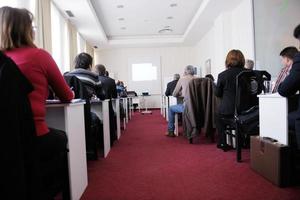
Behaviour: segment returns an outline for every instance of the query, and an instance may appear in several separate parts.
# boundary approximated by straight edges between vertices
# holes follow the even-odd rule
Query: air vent
[[[74,17],[74,14],[69,10],[64,11],[66,12],[66,14],[70,17]]]

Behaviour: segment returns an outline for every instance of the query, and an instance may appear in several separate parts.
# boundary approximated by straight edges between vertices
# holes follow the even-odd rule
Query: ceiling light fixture
[[[170,7],[177,7],[177,3],[172,3],[171,5],[170,3]]]
[[[172,16],[168,16],[170,17],[168,17],[166,18],[170,20],[174,18]]]
[[[163,27],[167,29],[171,27],[169,26],[165,26],[166,27]]]
[[[170,33],[174,31],[171,29],[165,28],[160,30],[159,29],[158,33],[163,34]]]
[[[122,18],[118,18],[119,21],[124,21],[126,19]]]
[[[124,8],[124,5],[117,5],[117,8]]]
[[[121,27],[121,30],[126,30],[126,27]]]

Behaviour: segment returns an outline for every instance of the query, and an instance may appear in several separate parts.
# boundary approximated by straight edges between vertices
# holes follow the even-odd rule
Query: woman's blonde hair
[[[230,51],[229,52],[227,55],[225,63],[226,68],[236,67],[239,68],[244,68],[245,63],[245,59],[243,54],[240,50],[236,50],[234,49]]]
[[[21,47],[24,46],[37,47],[34,45],[33,38],[33,29],[32,25],[33,17],[32,13],[30,12],[26,9],[21,9],[9,7],[5,6],[0,8],[0,50],[4,50],[3,51]]]

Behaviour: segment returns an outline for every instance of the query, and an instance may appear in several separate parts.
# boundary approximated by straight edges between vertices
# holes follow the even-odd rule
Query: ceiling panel
[[[91,0],[92,5],[106,34],[109,39],[113,39],[125,37],[157,36],[164,35],[174,36],[183,35],[202,2],[202,0]],[[171,29],[171,32],[158,33],[162,29]],[[171,4],[176,4],[176,6],[171,7]],[[171,19],[167,18],[171,17]]]

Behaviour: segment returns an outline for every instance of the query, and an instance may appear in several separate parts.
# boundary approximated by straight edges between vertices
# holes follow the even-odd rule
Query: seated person
[[[65,75],[73,75],[75,76],[83,82],[91,98],[94,94],[95,95],[101,99],[104,99],[103,95],[100,92],[101,87],[101,83],[98,78],[97,74],[91,71],[93,59],[89,54],[85,53],[80,53],[80,54],[76,56],[74,63],[75,65],[75,69],[67,74]]]
[[[272,93],[276,93],[278,91],[278,87],[280,83],[284,81],[284,80],[288,75],[290,71],[293,64],[293,60],[295,56],[298,52],[297,48],[295,47],[285,47],[280,53],[280,55],[282,59],[282,63],[283,67],[280,72],[275,83],[275,85],[272,91]]]
[[[241,51],[237,50],[231,50],[227,55],[225,63],[226,69],[218,75],[217,85],[215,89],[215,95],[220,98],[220,104],[218,109],[216,118],[216,122],[218,133],[218,142],[217,147],[223,149],[225,152],[229,148],[227,145],[226,140],[225,127],[226,125],[223,118],[234,118],[235,107],[236,85],[236,76],[244,70],[245,60],[244,56]]]
[[[186,90],[188,87],[189,82],[194,78],[194,67],[190,65],[189,65],[185,67],[183,77],[179,79],[173,92],[173,96],[178,98],[177,103],[179,104],[170,106],[169,109],[168,114],[169,112],[168,119],[168,132],[165,134],[170,137],[175,137],[174,130],[175,132],[175,124],[174,126],[175,120],[175,114],[178,113],[182,113],[184,109],[184,99],[186,92]]]
[[[101,83],[102,91],[104,92],[102,92],[106,100],[107,99],[117,98],[117,92],[116,87],[115,80],[107,76],[106,77],[106,73],[108,76],[108,72],[106,70],[105,66],[101,64],[99,64],[95,66],[96,70],[97,75],[98,73],[98,78]]]
[[[46,113],[45,103],[48,96],[48,84],[49,84],[59,99],[63,102],[70,102],[73,98],[74,94],[66,83],[55,62],[49,53],[42,49],[37,48],[34,42],[34,34],[32,29],[33,15],[28,10],[8,7],[2,7],[0,10],[0,20],[2,23],[0,49],[17,64],[20,70],[31,83],[34,89],[28,96],[31,106],[36,131],[37,153],[38,151],[40,161],[47,163],[56,158],[60,157],[66,151],[67,139],[66,133],[48,127],[45,119]],[[58,163],[53,163],[48,165],[48,171],[63,165],[63,160]],[[48,179],[42,181],[45,183]]]
[[[172,95],[177,83],[180,78],[180,75],[178,74],[174,74],[174,80],[168,83],[167,86],[165,93],[166,96],[170,96]]]
[[[119,97],[127,97],[127,91],[125,86],[124,85],[123,81],[118,81],[116,85],[117,93]]]
[[[298,52],[294,57],[292,67],[289,74],[279,86],[278,89],[278,93],[281,95],[285,97],[290,97],[294,95],[299,91],[300,91],[300,53]],[[299,104],[300,102],[298,100],[298,110],[293,112],[289,113],[288,118],[289,130],[295,130],[296,134],[297,144],[299,150],[300,148],[300,109]],[[294,37],[300,41],[300,24],[295,28],[294,33]]]
[[[250,59],[246,59],[245,62],[245,69],[253,70],[254,68],[254,61]]]

